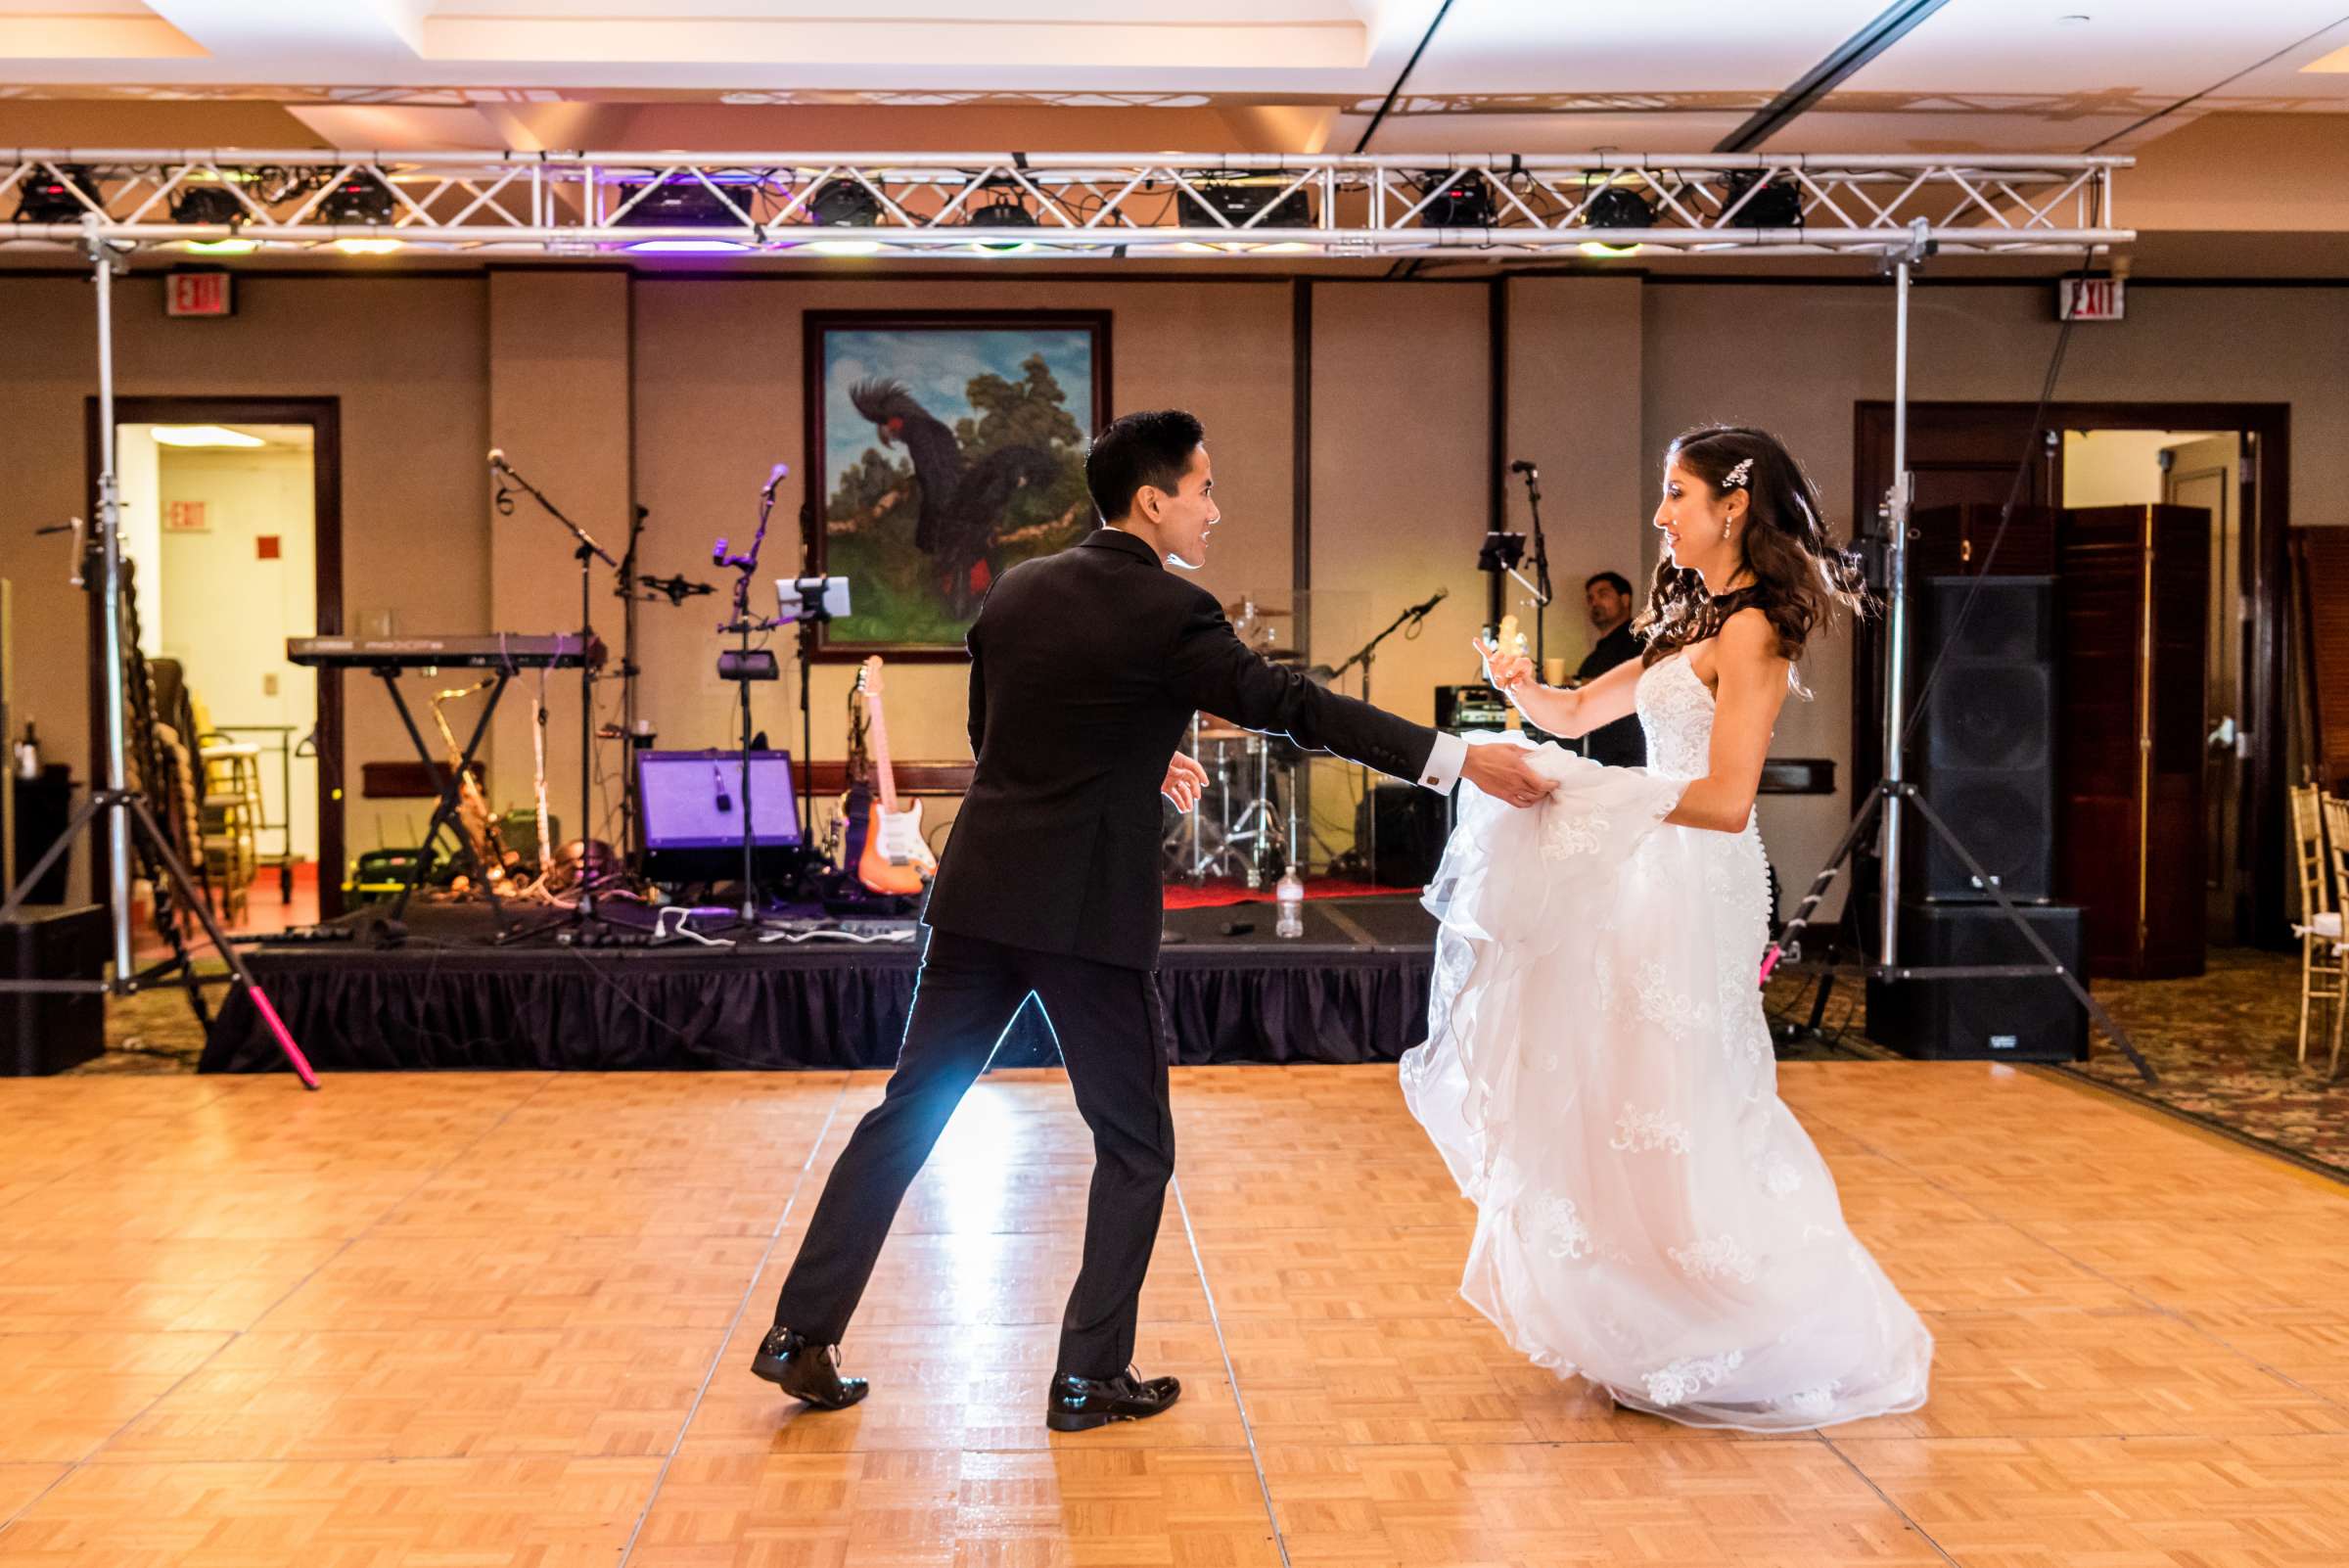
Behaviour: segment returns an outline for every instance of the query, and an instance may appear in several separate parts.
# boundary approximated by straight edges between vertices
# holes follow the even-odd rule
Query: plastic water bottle
[[[1276,936],[1285,939],[1301,938],[1304,931],[1302,912],[1304,890],[1296,865],[1289,863],[1275,887],[1277,911]]]

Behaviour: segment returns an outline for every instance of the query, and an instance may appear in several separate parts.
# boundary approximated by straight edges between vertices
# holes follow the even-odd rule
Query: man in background
[[[1630,629],[1635,608],[1628,579],[1615,572],[1601,572],[1589,577],[1585,585],[1588,612],[1596,641],[1577,669],[1575,684],[1586,682],[1640,655],[1642,646]],[[1582,742],[1583,755],[1607,765],[1643,766],[1646,761],[1644,739],[1637,716],[1629,716],[1591,731]]]

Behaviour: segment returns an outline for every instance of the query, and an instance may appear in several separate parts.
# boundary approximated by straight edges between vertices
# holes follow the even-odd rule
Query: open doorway
[[[2200,814],[2208,844],[2205,924],[2210,945],[2279,945],[2285,935],[2283,650],[2289,406],[2282,404],[2056,403],[2047,411],[2050,433],[2034,443],[2019,504],[2053,509],[2168,504],[2197,509],[2210,515],[2203,708],[2207,737]],[[1974,503],[1994,507],[2005,499],[2031,430],[2034,405],[2021,403],[1911,403],[1909,450],[1919,509]],[[1858,641],[1853,718],[1855,789],[1867,789],[1881,776],[1882,669],[1878,627],[1864,624]],[[1854,516],[1873,519],[1891,479],[1891,408],[1886,403],[1862,403],[1856,411]]]
[[[165,398],[117,398],[116,458],[123,551],[135,588],[140,649],[155,679],[158,720],[170,724],[185,750],[194,796],[190,853],[231,930],[267,932],[340,912],[343,818],[336,760],[342,726],[340,681],[285,662],[285,640],[340,627],[339,424],[333,399]],[[99,626],[93,602],[91,669],[98,680]],[[97,460],[96,409],[88,410],[93,484]]]

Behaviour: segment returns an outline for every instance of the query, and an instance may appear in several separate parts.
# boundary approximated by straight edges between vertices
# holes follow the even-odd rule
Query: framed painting
[[[1095,523],[1082,473],[1086,444],[1109,418],[1109,312],[808,312],[805,315],[809,494],[817,525],[815,572],[850,577],[853,614],[820,627],[817,657],[841,662],[880,654],[902,660],[961,659],[964,635],[994,577],[1019,561],[1063,549],[1088,533]]]

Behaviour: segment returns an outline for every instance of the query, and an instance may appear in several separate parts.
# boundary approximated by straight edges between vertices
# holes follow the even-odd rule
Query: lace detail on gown
[[[1708,771],[1714,696],[1680,654],[1642,671],[1636,699],[1651,768],[1604,768],[1550,745],[1530,749],[1529,761],[1560,784],[1541,807],[1516,812],[1471,790],[1425,902],[1440,920],[1427,1040],[1403,1060],[1404,1093],[1479,1214],[1462,1294],[1536,1363],[1592,1380],[1622,1404],[1690,1423],[1766,1431],[1809,1428],[1915,1408],[1927,1395],[1931,1335],[1845,1224],[1831,1175],[1775,1090],[1775,1066],[1757,978],[1767,935],[1767,871],[1756,824],[1730,835],[1663,824],[1688,782]]]

